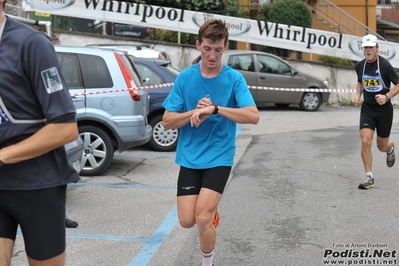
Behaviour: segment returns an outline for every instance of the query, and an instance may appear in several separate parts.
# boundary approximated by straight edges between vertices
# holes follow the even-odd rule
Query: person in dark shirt
[[[395,162],[395,143],[389,139],[393,120],[393,107],[391,101],[392,98],[399,93],[399,78],[389,61],[378,55],[379,47],[378,40],[376,36],[369,34],[363,37],[362,42],[363,51],[365,58],[356,64],[355,68],[358,80],[356,92],[356,96],[351,101],[357,106],[363,93],[363,102],[361,107],[360,120],[361,155],[365,171],[365,180],[359,184],[358,189],[369,189],[374,187],[374,176],[372,172],[372,155],[371,148],[375,129],[377,136],[377,146],[380,151],[387,154],[386,161],[387,167],[392,167]],[[391,89],[391,82],[396,86]]]
[[[77,182],[80,178],[68,161],[64,145],[76,139],[78,135],[76,119],[76,111],[66,85],[53,45],[44,34],[5,15],[4,10],[6,0],[0,0],[0,110],[1,115],[0,132],[0,265],[10,265],[12,253],[18,227],[21,229],[29,265],[45,265],[60,266],[65,265],[65,204],[67,184]]]

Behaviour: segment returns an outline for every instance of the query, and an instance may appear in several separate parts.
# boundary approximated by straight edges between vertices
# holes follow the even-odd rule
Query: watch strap
[[[218,114],[219,109],[218,104],[211,104],[214,106],[214,110],[212,114]]]

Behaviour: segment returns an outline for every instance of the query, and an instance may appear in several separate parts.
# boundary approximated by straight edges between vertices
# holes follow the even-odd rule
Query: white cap
[[[377,37],[371,34],[367,34],[369,35],[364,36],[362,41],[362,45],[360,46],[365,47],[373,47],[377,45],[378,44],[378,40]]]

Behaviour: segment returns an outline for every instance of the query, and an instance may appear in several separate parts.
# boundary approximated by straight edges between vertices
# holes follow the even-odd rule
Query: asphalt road
[[[339,107],[323,106],[318,112],[302,112],[296,106],[285,110],[268,107],[260,110],[261,118],[259,125],[243,125],[237,137],[236,163],[219,208],[221,217],[214,263],[218,266],[258,265],[273,266],[310,266],[333,265],[333,260],[342,265],[398,265],[396,251],[399,247],[399,241],[397,236],[399,189],[398,163],[392,169],[386,166],[384,153],[378,151],[373,142],[375,188],[368,191],[357,190],[357,186],[363,177],[363,168],[360,156],[360,140],[358,132],[359,109],[354,107]],[[112,165],[101,177],[82,177],[81,182],[68,186],[67,207],[70,218],[79,221],[79,228],[67,229],[67,266],[93,266],[102,265],[125,266],[201,266],[197,228],[184,229],[177,223],[175,190],[178,167],[174,162],[174,152],[160,153],[141,147],[116,155]],[[12,262],[13,266],[27,265],[22,236],[18,234]],[[399,144],[398,118],[395,118],[391,137]]]

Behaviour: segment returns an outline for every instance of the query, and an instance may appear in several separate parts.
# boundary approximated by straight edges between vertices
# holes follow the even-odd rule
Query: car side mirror
[[[292,76],[296,76],[299,72],[296,70],[295,70],[292,72]]]

